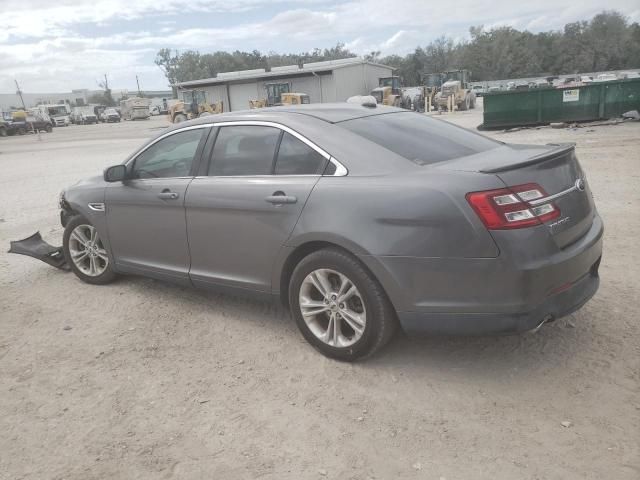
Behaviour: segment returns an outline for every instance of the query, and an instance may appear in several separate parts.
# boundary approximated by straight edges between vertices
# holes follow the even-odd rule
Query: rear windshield
[[[501,144],[495,141],[440,120],[434,119],[422,114],[409,112],[376,115],[344,121],[337,124],[419,165],[427,165],[471,155],[493,149],[498,148]]]

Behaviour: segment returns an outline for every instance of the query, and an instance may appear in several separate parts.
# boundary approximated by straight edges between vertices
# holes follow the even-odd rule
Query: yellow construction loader
[[[173,123],[178,123],[200,117],[201,116],[223,113],[223,102],[218,102],[210,105],[206,100],[206,95],[204,91],[194,90],[186,90],[182,92],[183,100],[176,103],[169,108],[168,112],[169,120]]]
[[[370,94],[375,98],[377,103],[389,106],[395,106],[399,107],[401,102],[400,85],[400,81],[399,77],[386,77],[379,79],[379,86],[373,89]]]
[[[280,105],[304,105],[312,102],[306,93],[279,92],[278,99],[273,96],[256,100],[249,100],[249,109],[277,106]],[[267,88],[268,95],[270,92],[269,88]],[[280,85],[289,85],[287,84],[277,84]],[[268,84],[272,86],[276,84]]]

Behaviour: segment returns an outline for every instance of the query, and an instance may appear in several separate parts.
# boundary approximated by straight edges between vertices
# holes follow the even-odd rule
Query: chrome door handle
[[[165,191],[162,192],[158,194],[158,198],[163,199],[163,200],[168,199],[173,200],[179,198],[179,194],[175,192]]]
[[[265,198],[265,202],[266,201],[275,205],[290,204],[294,204],[297,202],[297,198],[294,196],[289,196],[282,194],[274,194]]]

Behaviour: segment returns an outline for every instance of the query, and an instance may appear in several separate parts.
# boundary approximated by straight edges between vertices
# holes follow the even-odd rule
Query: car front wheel
[[[373,354],[385,345],[391,338],[396,328],[397,322],[394,310],[379,283],[356,258],[345,252],[337,249],[324,249],[315,252],[304,258],[296,267],[291,278],[289,292],[289,303],[296,322],[306,340],[326,356],[345,361],[354,361]]]
[[[63,237],[63,249],[65,257],[72,270],[82,281],[92,284],[104,284],[109,283],[115,279],[116,275],[112,268],[112,263],[102,241],[99,236],[96,228],[81,216],[74,216],[66,225]]]

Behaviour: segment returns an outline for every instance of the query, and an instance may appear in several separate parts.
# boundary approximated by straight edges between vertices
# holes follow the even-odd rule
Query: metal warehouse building
[[[244,110],[249,108],[249,101],[266,98],[265,83],[290,83],[290,92],[305,93],[309,95],[311,103],[322,103],[344,101],[351,96],[368,94],[373,88],[377,87],[379,78],[392,76],[393,67],[375,63],[359,58],[348,58],[339,60],[309,63],[271,68],[269,71],[262,69],[220,73],[214,78],[183,82],[174,85],[180,90],[203,90],[206,94],[206,100],[210,103],[223,102],[224,111]]]

